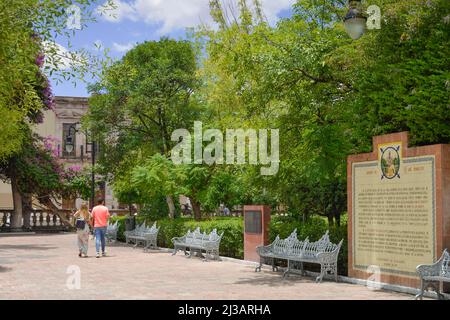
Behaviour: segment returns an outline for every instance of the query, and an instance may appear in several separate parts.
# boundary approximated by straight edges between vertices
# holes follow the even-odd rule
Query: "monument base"
[[[244,260],[258,262],[260,262],[260,258],[256,250],[257,247],[263,245],[267,245],[269,240],[268,235],[270,219],[270,206],[254,205],[248,205],[244,207]]]

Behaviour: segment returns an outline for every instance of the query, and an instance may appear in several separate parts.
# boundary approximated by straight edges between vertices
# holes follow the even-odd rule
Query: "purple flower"
[[[59,153],[57,147],[57,142],[61,141],[57,138],[52,136],[49,136],[43,139],[44,148],[51,153],[51,154],[56,160],[59,156]]]
[[[74,165],[68,168],[69,172],[76,173],[81,171],[82,169],[82,167],[78,165]]]
[[[45,59],[45,55],[43,53],[39,53],[35,60],[35,64],[41,68],[43,66]]]
[[[48,111],[49,110],[54,110],[54,99],[52,91],[51,86],[47,79],[46,79],[44,84],[44,88],[42,89],[43,101]]]

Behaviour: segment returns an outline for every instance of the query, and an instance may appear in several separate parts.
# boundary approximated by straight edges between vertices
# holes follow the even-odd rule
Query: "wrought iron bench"
[[[416,295],[415,299],[422,299],[425,291],[430,287],[434,289],[438,296],[439,300],[445,300],[446,298],[441,291],[441,284],[445,282],[450,282],[450,255],[446,248],[438,261],[433,264],[429,265],[421,265],[417,266],[416,270],[419,275],[421,282],[420,294]]]
[[[146,227],[145,222],[139,226],[137,226],[134,230],[125,232],[124,234],[126,239],[126,244],[132,243],[136,244],[133,246],[136,247],[141,243],[143,244],[145,253],[151,247],[157,248],[157,238],[159,229],[156,225],[156,221],[151,227]]]
[[[117,242],[118,223],[118,221],[117,221],[113,224],[108,223],[107,229],[105,237],[109,242]]]
[[[171,255],[175,255],[179,250],[183,250],[186,255],[191,258],[195,251],[201,255],[203,250],[205,252],[204,261],[208,261],[208,256],[213,256],[214,259],[219,259],[219,249],[221,240],[223,236],[223,232],[219,235],[215,229],[208,234],[205,232],[201,232],[199,227],[192,232],[189,230],[184,236],[180,237],[176,237],[172,239],[174,246],[173,254]],[[187,250],[190,250],[188,255]]]
[[[278,267],[274,264],[276,259],[286,259],[286,256],[292,252],[300,253],[303,248],[306,240],[308,242],[308,238],[304,241],[299,241],[297,237],[297,229],[295,229],[288,238],[284,239],[280,239],[278,234],[276,238],[270,245],[266,246],[261,246],[257,247],[257,252],[260,257],[260,266],[256,267],[255,272],[261,271],[261,268],[265,259],[270,260],[272,265],[272,271],[278,271]]]
[[[339,252],[343,242],[342,239],[339,244],[335,244],[330,241],[328,231],[324,234],[320,240],[311,243],[308,239],[300,242],[297,238],[296,230],[285,240],[280,240],[279,236],[271,245],[263,247],[258,247],[257,251],[261,258],[267,258],[287,260],[288,265],[286,270],[283,275],[284,277],[293,272],[292,265],[294,263],[300,263],[301,272],[303,273],[303,263],[309,263],[320,264],[321,268],[320,275],[316,278],[316,282],[321,282],[324,276],[330,273],[334,276],[336,283],[337,281],[337,263]],[[261,271],[262,261],[255,271]],[[273,262],[272,265],[273,270],[275,270]]]

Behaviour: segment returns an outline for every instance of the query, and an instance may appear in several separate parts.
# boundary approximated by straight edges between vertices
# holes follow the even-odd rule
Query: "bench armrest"
[[[432,264],[428,265],[423,264],[416,267],[417,272],[421,278],[428,276],[439,276],[442,268],[442,265],[444,262],[445,257],[448,256],[447,249],[445,249],[442,255],[439,260]]]
[[[257,252],[260,256],[273,251],[273,246],[271,243],[270,245],[264,246],[258,246],[256,249]]]
[[[175,237],[171,239],[172,243],[179,242],[177,243],[184,242],[185,242],[186,238],[187,237],[184,236],[180,237]]]
[[[207,249],[218,249],[220,246],[220,241],[207,241],[203,243],[204,248]]]
[[[441,262],[436,262],[436,263],[429,265],[420,265],[416,267],[416,270],[420,277],[422,278],[428,276],[435,276],[439,275],[439,272],[441,268],[440,263]]]
[[[339,252],[343,242],[343,240],[340,241],[340,242],[334,250],[330,252],[321,252],[317,253],[316,257],[320,263],[337,263]]]

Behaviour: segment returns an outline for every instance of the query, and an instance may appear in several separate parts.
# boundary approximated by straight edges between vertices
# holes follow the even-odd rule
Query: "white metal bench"
[[[324,276],[330,273],[334,276],[335,281],[337,282],[337,265],[338,255],[343,242],[342,239],[339,244],[333,244],[329,239],[329,232],[327,231],[320,240],[311,243],[307,238],[303,241],[298,241],[296,230],[287,238],[281,241],[278,235],[273,243],[267,246],[262,246],[257,248],[257,251],[261,258],[261,263],[254,271],[261,271],[264,258],[272,258],[272,269],[275,271],[274,260],[277,259],[287,260],[287,268],[282,277],[284,277],[293,272],[292,265],[294,263],[300,263],[302,274],[303,272],[303,263],[311,263],[320,264],[321,268],[320,275],[316,278],[316,282],[321,282]]]
[[[219,249],[221,240],[223,236],[223,232],[219,235],[215,229],[208,234],[205,232],[201,232],[199,227],[192,232],[189,230],[184,236],[180,237],[176,237],[172,239],[174,246],[173,254],[171,255],[175,255],[179,250],[183,250],[185,254],[190,258],[196,252],[201,255],[203,250],[205,252],[204,262],[208,260],[208,256],[213,256],[214,259],[219,259]],[[187,250],[190,250],[188,255]]]
[[[151,247],[157,248],[157,238],[159,230],[159,227],[156,226],[156,222],[150,227],[146,227],[145,222],[131,231],[127,231],[124,233],[126,240],[126,244],[132,243],[136,244],[133,246],[136,247],[142,243],[144,247],[144,251],[147,251]]]
[[[113,224],[108,223],[107,230],[105,236],[105,237],[108,241],[109,242],[117,242],[118,225],[118,221],[117,221]]]
[[[262,264],[264,259],[269,259],[272,263],[272,271],[278,271],[278,267],[274,264],[276,259],[286,259],[286,255],[290,255],[294,252],[300,252],[303,248],[306,240],[308,242],[308,238],[304,241],[299,241],[297,238],[297,229],[295,229],[288,238],[284,239],[280,239],[278,234],[276,238],[270,245],[266,246],[261,246],[257,247],[257,254],[261,257],[260,264],[254,271],[261,271]]]
[[[438,261],[433,264],[429,265],[421,265],[417,266],[416,270],[419,275],[421,283],[420,293],[414,298],[418,299],[422,299],[425,291],[426,290],[431,287],[437,293],[439,300],[445,300],[446,298],[442,293],[441,287],[444,282],[450,282],[450,255],[446,248]]]

